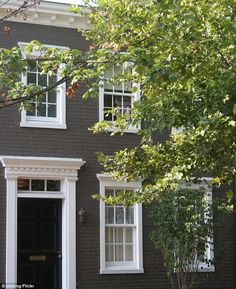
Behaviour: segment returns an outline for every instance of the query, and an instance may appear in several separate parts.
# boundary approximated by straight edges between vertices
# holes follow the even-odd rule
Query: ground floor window
[[[111,206],[101,201],[100,208],[100,261],[101,266],[100,270],[101,274],[128,273],[143,273],[142,248],[142,208],[140,203],[129,207],[125,207],[121,205]],[[125,191],[136,190],[141,186],[141,182],[126,183],[114,181],[111,177],[103,175],[97,175],[100,182],[100,194],[104,196],[114,196],[120,192],[118,191]]]

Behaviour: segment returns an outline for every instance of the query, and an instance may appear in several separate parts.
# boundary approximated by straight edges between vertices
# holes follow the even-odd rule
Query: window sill
[[[209,266],[204,266],[200,268],[199,268],[198,272],[202,273],[207,272],[215,272],[215,266],[212,265],[212,266],[207,267]]]
[[[67,129],[67,125],[65,124],[56,123],[48,122],[38,122],[29,121],[25,122],[21,122],[20,124],[20,127],[26,127],[37,128],[41,128],[58,129]]]
[[[112,268],[102,269],[100,270],[100,274],[139,274],[144,273],[144,269],[140,269],[127,267],[128,268]]]

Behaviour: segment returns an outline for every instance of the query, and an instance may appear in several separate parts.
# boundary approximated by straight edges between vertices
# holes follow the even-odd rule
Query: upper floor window
[[[114,66],[107,68],[104,74],[103,81],[101,81],[100,89],[99,94],[99,120],[102,121],[104,120],[113,122],[117,119],[117,115],[120,116],[125,116],[128,120],[131,116],[131,110],[134,102],[140,99],[140,85],[132,80],[123,81],[116,78],[123,76],[121,75],[131,75],[135,72],[133,68],[128,62],[122,66]],[[137,128],[133,127],[125,132],[137,132]]]
[[[101,262],[100,273],[103,274],[138,273],[143,273],[142,246],[142,208],[140,203],[133,206],[127,207],[120,205],[112,206],[101,201],[100,208],[100,264]],[[126,183],[114,181],[110,176],[102,175],[98,175],[98,179],[100,180],[100,194],[103,196],[115,196],[121,191],[129,191],[138,189],[141,185],[141,182]]]
[[[67,84],[63,83],[45,93],[38,96],[33,100],[31,102],[31,106],[27,111],[25,110],[22,111],[21,120],[21,126],[24,127],[56,128],[61,129],[66,129],[66,85]],[[21,47],[23,56],[27,61],[26,69],[26,73],[22,75],[22,82],[26,85],[33,83],[42,87],[42,89],[60,80],[60,70],[55,75],[51,75],[48,73],[43,73],[40,69],[37,58],[38,58],[38,54],[26,55],[24,49],[28,43],[19,43],[20,48]],[[65,47],[56,47],[62,49],[68,49]],[[52,47],[54,46],[45,45],[45,47]]]

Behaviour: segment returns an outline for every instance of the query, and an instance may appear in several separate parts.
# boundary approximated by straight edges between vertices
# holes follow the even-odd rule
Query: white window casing
[[[46,116],[31,115],[23,109],[21,112],[21,121],[20,126],[23,127],[49,128],[60,129],[67,129],[66,120],[66,83],[64,82],[56,87],[53,91],[56,93],[56,100],[51,104],[49,100],[48,95],[49,94],[45,95],[45,99],[46,99],[44,103],[46,112]],[[36,58],[40,56],[39,53],[35,52],[30,55],[26,55],[25,48],[30,43],[20,42],[18,44],[22,51],[23,59],[30,59],[34,60]],[[50,117],[48,116],[49,108],[50,105],[56,107],[55,114],[57,115]],[[56,48],[62,50],[67,50],[70,48],[66,47],[48,45],[44,45],[45,48]],[[26,85],[27,83],[27,78],[28,72],[24,73],[26,74],[22,74],[22,83]],[[35,74],[36,84],[40,74],[37,69],[37,71],[33,73]],[[56,77],[55,81],[59,81],[61,77],[60,76],[60,72],[59,70],[55,77]],[[47,86],[49,79],[49,75],[47,75]],[[29,74],[33,74],[29,70]],[[37,101],[35,102],[37,106]]]
[[[133,219],[132,224],[122,224],[124,223],[113,225],[114,224],[109,225],[105,220],[105,212],[106,206],[104,202],[100,200],[100,274],[120,274],[143,273],[143,254],[142,231],[142,204],[137,204],[133,206]],[[105,196],[105,190],[136,190],[140,188],[143,182],[139,181],[126,183],[121,181],[116,181],[110,176],[102,174],[97,174],[97,177],[100,183],[100,192],[101,196]],[[111,250],[116,250],[116,246],[124,248],[119,251],[124,253],[127,247],[132,250],[131,256],[126,259],[125,257],[121,257],[122,260],[116,260],[115,256],[113,259],[108,261],[109,257],[106,254],[106,243],[105,232],[106,228],[108,233],[113,231],[113,241],[113,249]],[[124,240],[126,232],[130,234],[132,229],[132,241],[129,241],[133,244],[125,244]],[[114,238],[118,238],[114,234],[118,234],[117,231],[122,232],[122,239],[119,243],[114,244]],[[124,212],[129,209],[123,207]],[[114,206],[114,211],[118,206]],[[131,252],[129,249],[127,252]],[[109,243],[107,246],[109,247]],[[108,255],[108,249],[107,252]]]
[[[203,177],[197,184],[193,183],[191,183],[187,185],[182,185],[182,188],[199,189],[203,189],[205,194],[205,197],[207,201],[207,203],[211,203],[212,201],[212,178],[208,177]],[[214,242],[213,238],[208,238],[208,239],[205,251],[205,256],[207,260],[213,260],[214,258]],[[208,264],[204,262],[200,262],[199,267],[199,272],[213,272],[215,271],[215,267],[214,264]],[[207,216],[204,217],[207,218]]]

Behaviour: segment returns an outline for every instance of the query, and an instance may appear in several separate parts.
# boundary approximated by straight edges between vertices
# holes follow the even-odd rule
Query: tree
[[[134,108],[132,118],[133,123],[143,122],[143,126],[139,133],[143,136],[140,145],[133,149],[126,149],[118,152],[112,157],[99,156],[107,171],[111,172],[115,178],[122,178],[128,181],[139,177],[150,180],[140,193],[134,195],[134,201],[151,201],[159,196],[160,191],[164,191],[176,188],[178,183],[211,175],[216,186],[231,181],[235,174],[236,98],[235,39],[235,0],[199,1],[186,0],[180,1],[167,0],[159,1],[152,0],[142,1],[117,1],[100,1],[100,6],[92,16],[92,22],[94,29],[89,34],[94,40],[104,58],[117,58],[117,54],[125,51],[130,60],[134,62],[136,73],[136,80],[141,81],[143,98]],[[172,133],[169,140],[164,143],[158,143],[153,137],[159,132],[174,128],[182,128],[181,133]],[[95,131],[106,128],[100,124],[95,127]]]
[[[64,63],[62,70],[62,81],[70,80],[71,84],[67,92],[69,96],[73,96],[81,81],[96,80],[89,83],[85,97],[97,95],[98,81],[108,66],[121,64],[125,62],[133,63],[136,73],[132,76],[128,73],[120,76],[114,80],[134,78],[136,82],[140,82],[142,87],[142,100],[134,104],[131,120],[125,117],[118,117],[115,123],[118,133],[128,126],[142,123],[142,128],[138,131],[143,139],[137,147],[120,151],[112,157],[106,157],[100,154],[99,158],[105,168],[116,178],[122,178],[127,181],[141,177],[147,181],[141,190],[124,200],[128,202],[133,201],[150,202],[159,196],[160,192],[177,188],[181,182],[199,178],[208,175],[214,176],[213,183],[218,184],[230,182],[235,174],[236,165],[235,160],[236,112],[235,95],[236,89],[235,76],[236,72],[235,63],[235,0],[163,0],[159,1],[153,0],[138,1],[132,0],[100,0],[98,6],[91,6],[90,19],[93,29],[83,33],[88,39],[93,41],[89,51],[83,54],[77,50],[60,51],[53,49],[46,50],[36,41],[29,46],[28,53],[34,50],[41,51],[38,61],[43,73],[48,71],[52,74]],[[29,100],[43,92],[42,88],[31,85],[23,86],[19,79],[19,71],[25,72],[26,60],[21,60],[21,53],[18,47],[11,50],[0,50],[0,91],[2,91],[2,106],[10,105],[21,102],[26,108]],[[157,142],[156,134],[174,128],[183,128],[181,133],[173,133],[165,143]],[[94,125],[94,132],[106,131],[112,124],[107,121]],[[80,13],[75,6],[72,11]]]
[[[194,190],[190,188],[187,188],[176,191],[171,191],[167,194],[163,194],[152,210],[152,218],[154,227],[151,238],[157,248],[161,249],[164,258],[165,266],[167,270],[167,274],[171,282],[172,288],[187,289],[191,289],[195,288],[200,278],[196,273],[200,271],[202,266],[211,266],[213,262],[210,255],[206,255],[206,248],[211,250],[213,237],[213,223],[212,212],[213,206],[211,201],[206,195],[204,190]]]

